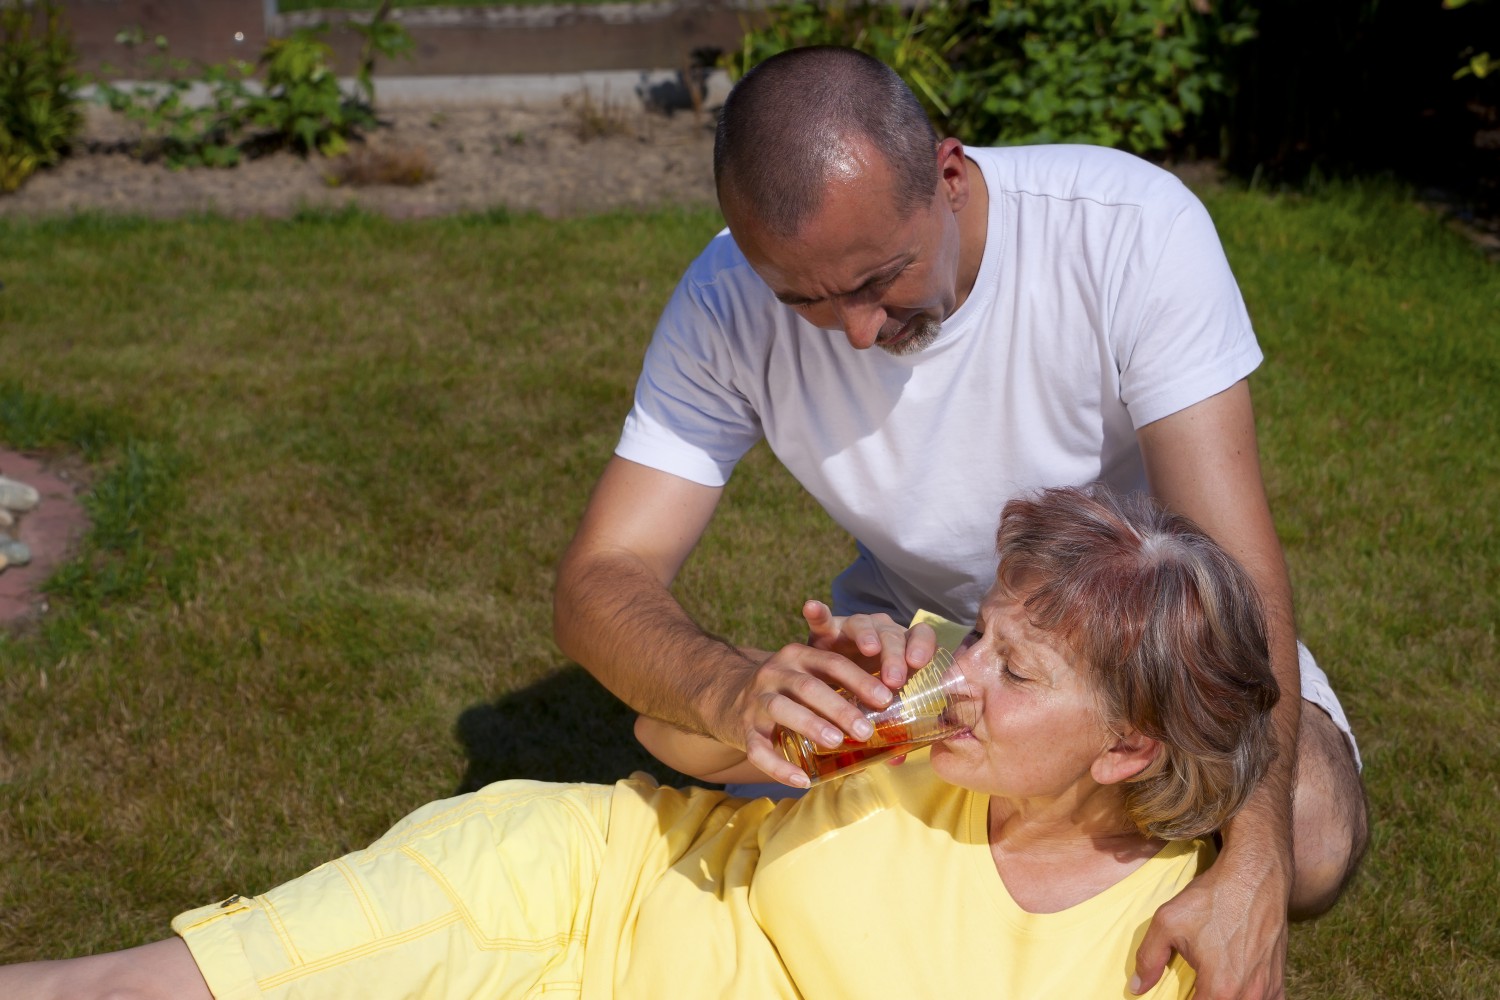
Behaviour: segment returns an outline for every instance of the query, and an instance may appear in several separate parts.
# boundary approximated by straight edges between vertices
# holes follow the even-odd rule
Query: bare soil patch
[[[33,487],[42,496],[39,504],[29,512],[12,514],[14,521],[4,532],[29,547],[31,558],[28,564],[7,566],[0,570],[0,626],[17,626],[46,611],[47,603],[39,588],[58,566],[72,556],[88,525],[86,514],[77,497],[83,489],[82,469],[66,461],[54,462],[43,456],[0,449],[0,474]]]
[[[337,210],[351,205],[394,218],[416,218],[499,209],[559,216],[626,208],[651,208],[670,204],[712,205],[712,115],[690,111],[666,113],[579,99],[541,104],[406,104],[380,110],[383,125],[361,143],[366,154],[390,153],[401,162],[426,164],[432,178],[414,186],[385,183],[357,185],[339,180],[339,161],[278,151],[227,169],[171,169],[161,162],[143,162],[131,152],[134,127],[120,115],[90,107],[86,128],[72,155],[55,167],[36,174],[16,193],[0,197],[0,215],[43,216],[89,211],[161,217],[210,212],[236,217],[286,217],[304,209]]]

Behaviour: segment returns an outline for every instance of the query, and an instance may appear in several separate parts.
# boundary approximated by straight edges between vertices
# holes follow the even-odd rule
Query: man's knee
[[[1365,794],[1349,743],[1327,714],[1315,705],[1304,702],[1299,740],[1297,774],[1293,805],[1293,845],[1295,877],[1289,910],[1293,919],[1311,919],[1328,911],[1342,894],[1358,867],[1368,842],[1368,821]]]

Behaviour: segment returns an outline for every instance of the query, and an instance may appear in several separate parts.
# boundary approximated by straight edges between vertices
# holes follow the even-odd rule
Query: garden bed
[[[712,133],[710,116],[690,111],[669,114],[643,110],[636,96],[578,98],[541,104],[407,102],[381,110],[382,126],[369,136],[362,149],[426,167],[431,179],[415,185],[357,184],[359,178],[341,179],[348,162],[276,152],[227,169],[172,169],[132,156],[130,126],[120,116],[99,108],[90,108],[87,127],[73,153],[57,166],[33,176],[17,193],[0,197],[0,215],[40,216],[89,211],[168,217],[211,211],[233,216],[289,216],[300,210],[338,210],[352,206],[396,218],[420,217],[495,210],[560,215],[671,204],[712,205],[714,200],[711,172]]]

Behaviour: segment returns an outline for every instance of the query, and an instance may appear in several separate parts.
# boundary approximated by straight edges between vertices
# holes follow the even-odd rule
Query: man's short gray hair
[[[919,101],[896,73],[879,60],[850,48],[808,47],[782,52],[753,67],[731,90],[719,117],[714,148],[714,172],[721,205],[729,195],[775,235],[792,237],[818,209],[833,165],[849,140],[868,142],[887,161],[895,176],[897,218],[903,220],[932,201],[938,180],[936,152],[938,137]]]

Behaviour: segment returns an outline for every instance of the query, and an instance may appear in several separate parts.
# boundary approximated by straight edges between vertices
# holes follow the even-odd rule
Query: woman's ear
[[[1123,735],[1117,734],[1111,736],[1111,741],[1096,758],[1091,768],[1091,774],[1095,781],[1102,785],[1109,785],[1124,782],[1137,775],[1152,762],[1160,751],[1160,742],[1132,729],[1127,729]]]

